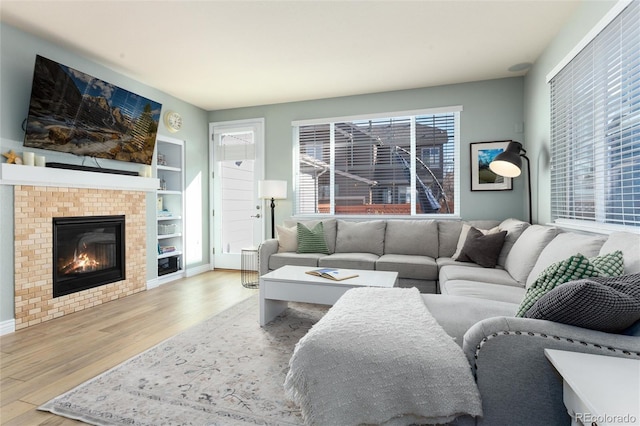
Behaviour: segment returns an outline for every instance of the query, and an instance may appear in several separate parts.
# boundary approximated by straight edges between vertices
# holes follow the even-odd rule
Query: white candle
[[[24,152],[23,155],[23,164],[29,166],[34,166],[34,160],[35,156],[34,152]]]
[[[45,156],[35,156],[35,165],[39,167],[45,167],[46,162],[45,160]]]

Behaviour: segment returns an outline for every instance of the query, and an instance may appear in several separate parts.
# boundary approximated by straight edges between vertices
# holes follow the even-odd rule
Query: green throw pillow
[[[589,262],[598,270],[600,276],[607,277],[617,277],[623,275],[624,271],[623,251],[617,250],[616,251],[595,257],[589,258]]]
[[[537,278],[527,291],[516,315],[522,318],[528,310],[545,294],[559,285],[567,282],[585,278],[594,277],[599,275],[599,271],[591,264],[589,260],[581,254],[577,254],[559,262],[553,264],[546,268]]]
[[[311,229],[307,228],[304,224],[298,223],[297,226],[297,234],[298,244],[297,253],[317,253],[330,254],[324,237],[324,230],[322,222],[320,222]]]

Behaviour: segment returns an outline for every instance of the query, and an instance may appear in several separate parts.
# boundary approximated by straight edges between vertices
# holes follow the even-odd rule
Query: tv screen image
[[[151,165],[162,104],[156,102],[74,69],[38,55],[36,61],[24,142],[24,146],[99,158]]]

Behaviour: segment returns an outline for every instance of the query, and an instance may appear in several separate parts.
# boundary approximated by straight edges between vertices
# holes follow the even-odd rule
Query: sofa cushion
[[[287,265],[317,267],[319,259],[328,255],[317,253],[301,253],[303,254],[292,252],[284,252],[280,253],[276,253],[271,255],[268,260],[268,270],[274,270]]]
[[[498,265],[503,266],[505,265],[506,259],[513,246],[521,235],[530,225],[529,223],[513,218],[509,218],[501,222],[498,226],[500,231],[507,231],[504,244],[498,259]]]
[[[528,289],[538,277],[542,271],[552,264],[576,254],[579,253],[588,258],[596,256],[605,240],[605,236],[595,236],[579,234],[571,232],[568,232],[559,234],[544,247],[539,256],[527,279],[526,284]]]
[[[384,254],[414,255],[427,256],[434,258],[438,257],[438,224],[432,220],[388,220],[386,224],[384,244]]]
[[[498,226],[500,223],[500,221],[489,219],[478,219],[474,220],[470,220],[464,221],[468,224],[478,229],[491,229]]]
[[[298,244],[297,229],[297,225],[292,227],[288,227],[280,225],[276,225],[278,245],[278,252],[297,252]]]
[[[436,260],[439,267],[440,268],[444,267],[442,266],[451,265],[466,266],[471,267],[479,267],[481,266],[474,263],[463,262],[459,262],[452,258],[448,257],[440,257]],[[499,266],[496,267],[499,268]]]
[[[317,253],[330,254],[325,240],[323,228],[323,223],[320,222],[311,229],[307,228],[304,224],[298,222],[297,229],[298,248],[297,253]]]
[[[523,231],[522,235],[517,239],[506,258],[504,267],[518,282],[525,284],[530,273],[534,266],[539,255],[546,245],[558,234],[559,230],[554,227],[539,225],[532,225]]]
[[[384,243],[386,222],[382,220],[374,220],[359,222],[350,222],[338,220],[337,225],[336,248],[336,253],[371,253],[380,256],[384,253]]]
[[[507,231],[502,231],[495,233],[491,233],[485,234],[472,226],[469,231],[464,245],[459,255],[455,260],[463,262],[473,262],[487,268],[494,268],[497,263],[498,257],[501,251]]]
[[[418,289],[420,293],[433,294],[437,294],[437,280],[429,280],[406,278],[398,278],[397,282],[395,286],[397,287],[408,288],[414,287]]]
[[[558,286],[543,296],[526,312],[525,317],[539,319],[548,320],[595,330],[616,333],[622,332],[640,319],[640,274],[615,277],[596,277],[569,282]]]
[[[438,228],[439,250],[438,257],[452,257],[456,250],[458,241],[463,224],[461,221],[447,220],[438,220]]]
[[[503,231],[507,232],[498,260],[497,264],[504,267],[507,256],[515,243],[524,231],[530,224],[521,220],[510,218],[511,219],[506,219],[494,227],[489,229],[476,228],[480,230],[485,234]],[[468,231],[473,226],[467,223],[463,223],[457,245],[456,252],[450,257],[457,258],[464,245]],[[481,221],[474,221],[471,223],[476,223]]]
[[[379,257],[377,255],[370,253],[335,253],[319,259],[318,266],[325,267],[367,270],[375,270],[375,264]]]
[[[463,336],[470,327],[477,322],[491,317],[504,316],[514,316],[518,306],[517,304],[483,299],[460,296],[428,294],[422,294],[422,298],[429,311],[449,335],[452,336],[458,345],[462,346],[463,340]],[[464,315],[459,314],[464,311]]]
[[[602,246],[599,253],[600,255],[613,252],[617,250],[621,250],[624,258],[624,273],[629,274],[640,273],[640,255],[638,254],[640,250],[640,235],[627,232],[613,232],[607,239]]]
[[[502,302],[511,303],[516,305],[520,303],[524,297],[525,293],[525,288],[518,286],[513,286],[466,280],[451,280],[444,283],[440,281],[440,290],[443,295],[463,296],[481,299],[485,299]],[[514,306],[513,312],[517,311],[517,306]],[[459,313],[461,316],[463,313]],[[482,270],[482,268],[477,269]]]
[[[494,268],[483,268],[476,264],[462,263],[441,266],[439,272],[439,279],[441,284],[453,280],[460,280],[490,283],[506,286],[511,286],[523,288],[523,285],[516,281],[509,273],[502,269]]]
[[[326,243],[330,253],[335,253],[335,246],[337,227],[337,223],[336,219],[325,219],[321,220],[303,220],[299,221],[289,220],[285,220],[283,224],[287,227],[297,227],[297,223],[303,223],[307,228],[311,229],[319,223],[323,223],[323,229]]]
[[[376,261],[375,269],[383,271],[398,271],[398,278],[405,278],[429,280],[438,280],[438,268],[436,262],[432,257],[424,256],[396,254],[385,254]]]
[[[521,317],[545,294],[559,285],[571,281],[586,278],[598,276],[598,271],[589,261],[586,257],[581,254],[577,254],[547,267],[527,290],[524,298],[518,310],[517,316]]]

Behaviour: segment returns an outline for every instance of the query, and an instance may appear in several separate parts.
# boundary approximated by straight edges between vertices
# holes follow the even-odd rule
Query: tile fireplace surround
[[[95,176],[102,174],[97,173],[16,166],[9,168],[2,164],[2,184],[14,184],[14,241],[15,330],[21,329],[145,290],[146,284],[146,191],[157,189],[157,179],[152,179],[119,175]],[[53,299],[53,252],[52,218],[68,216],[94,216],[98,215],[125,215],[126,279],[117,282],[59,297]],[[45,182],[36,182],[32,185],[19,184],[34,178],[12,178],[13,172],[22,173],[26,170],[52,176]],[[131,183],[132,190],[126,189],[128,179]],[[108,186],[118,186],[114,190]]]

